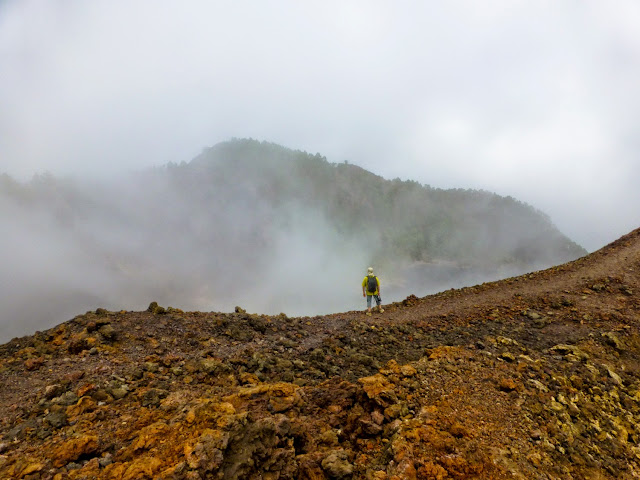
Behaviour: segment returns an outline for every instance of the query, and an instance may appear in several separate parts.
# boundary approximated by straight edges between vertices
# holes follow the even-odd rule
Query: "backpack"
[[[371,294],[375,293],[378,287],[377,281],[377,277],[375,276],[368,276],[367,288],[367,292]]]

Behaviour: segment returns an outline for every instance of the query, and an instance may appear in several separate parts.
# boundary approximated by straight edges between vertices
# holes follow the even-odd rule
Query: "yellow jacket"
[[[376,281],[376,286],[377,284],[376,290],[374,293],[370,293],[367,289],[368,281],[368,277],[370,276],[365,276],[363,280],[362,285],[364,292],[368,295],[377,295],[379,294],[380,284],[379,279],[375,275]]]

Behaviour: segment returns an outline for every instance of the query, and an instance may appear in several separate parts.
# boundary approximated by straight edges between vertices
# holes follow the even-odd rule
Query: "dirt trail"
[[[411,310],[400,312],[394,315],[394,320],[400,321],[413,319],[418,315],[435,316],[455,312],[460,313],[469,308],[475,308],[482,305],[496,305],[511,301],[515,295],[531,297],[553,294],[582,295],[582,291],[590,282],[599,281],[611,277],[616,277],[623,284],[634,281],[640,267],[640,244],[638,231],[634,231],[606,247],[588,256],[554,268],[509,279],[493,282],[477,287],[465,288],[453,295],[444,294],[425,297],[416,302]]]

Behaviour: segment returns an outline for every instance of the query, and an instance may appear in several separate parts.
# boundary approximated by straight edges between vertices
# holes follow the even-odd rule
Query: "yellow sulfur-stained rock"
[[[158,480],[167,480],[181,477],[177,477],[184,473],[187,468],[187,463],[183,461],[169,468],[162,471],[158,476]]]
[[[186,417],[185,419],[187,423],[191,424],[195,422],[196,420],[196,414],[195,410],[192,409],[187,412]]]
[[[383,375],[379,374],[372,375],[374,376],[360,378],[358,381],[363,385],[363,387],[369,398],[373,399],[377,397],[382,393],[387,392],[392,392],[394,389],[393,384],[389,383],[387,379]]]
[[[261,395],[268,395],[271,408],[276,412],[283,412],[288,410],[298,403],[300,399],[298,392],[300,387],[294,384],[282,382],[272,384],[263,384],[253,387],[240,388],[237,394],[238,398],[249,398]],[[232,404],[228,403],[226,409],[230,411],[234,408]]]
[[[395,360],[391,359],[387,363],[384,368],[380,369],[380,372],[385,375],[395,374],[399,374],[401,370],[400,366]]]
[[[128,467],[128,464],[119,462],[108,465],[104,470],[103,473],[103,478],[110,480],[122,480],[123,476],[125,472]]]
[[[284,412],[292,408],[295,404],[297,400],[297,396],[292,396],[282,397],[277,396],[269,398],[269,402],[274,412],[278,413],[280,412]]]
[[[300,387],[294,384],[282,382],[271,384],[263,384],[253,387],[240,388],[237,395],[240,397],[250,397],[256,395],[267,393],[273,395],[285,397],[294,395]]]
[[[42,471],[45,466],[41,463],[26,460],[24,461],[19,461],[15,464],[14,464],[10,470],[12,477],[21,479],[28,475]]]
[[[98,407],[96,403],[89,395],[84,397],[80,398],[76,404],[71,406],[67,407],[66,412],[67,417],[71,419],[90,411],[94,410]]]
[[[415,376],[417,374],[417,370],[411,365],[406,364],[408,365],[405,365],[401,366],[400,370],[401,374],[407,377]]]
[[[93,459],[92,459],[80,469],[74,470],[69,471],[69,479],[72,480],[78,479],[79,480],[94,478],[99,478],[100,474],[100,467],[98,459],[94,457]]]
[[[441,346],[434,348],[431,352],[428,357],[429,360],[436,360],[450,356],[455,351],[455,347],[447,346]]]
[[[407,377],[416,375],[417,371],[414,367],[408,364],[404,365],[400,365],[394,360],[390,360],[383,369],[379,371],[384,375],[388,375],[393,374],[406,376]]]
[[[429,461],[419,468],[418,473],[420,474],[420,478],[423,478],[437,480],[442,480],[448,477],[447,471],[441,466],[430,461]]]
[[[160,459],[153,457],[144,457],[136,459],[135,461],[129,463],[126,468],[122,477],[122,480],[135,480],[152,479],[162,465],[162,461]]]
[[[84,455],[88,455],[97,452],[99,447],[98,437],[94,435],[83,435],[65,442],[55,449],[53,455],[54,460],[53,465],[58,468],[63,466],[70,462],[74,461]]]
[[[157,422],[142,429],[133,443],[132,447],[134,451],[143,450],[148,450],[161,440],[169,429],[168,425],[163,422]]]
[[[236,411],[235,407],[230,403],[226,401],[222,402],[215,402],[208,400],[201,400],[191,404],[185,416],[185,423],[192,425],[204,424],[209,425],[213,423],[221,428],[229,423],[229,418],[235,415]]]
[[[217,412],[228,415],[232,415],[236,413],[236,410],[232,404],[228,402],[220,402],[215,405],[214,408]]]
[[[399,464],[396,471],[399,473],[400,477],[404,480],[417,480],[417,473],[414,462],[412,458],[404,458]]]

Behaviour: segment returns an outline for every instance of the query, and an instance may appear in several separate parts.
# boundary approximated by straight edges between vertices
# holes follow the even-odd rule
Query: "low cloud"
[[[592,252],[640,225],[640,192],[633,180],[640,177],[638,133],[640,126],[640,30],[636,26],[640,5],[632,0],[604,5],[596,1],[556,4],[528,0],[516,2],[456,0],[447,3],[402,1],[393,5],[371,1],[304,3],[281,0],[264,4],[195,1],[188,6],[168,0],[149,5],[140,1],[42,2],[35,0],[0,1],[0,170],[24,181],[48,170],[58,177],[113,178],[126,171],[191,160],[205,147],[233,137],[250,137],[324,155],[332,162],[350,161],[386,178],[412,179],[434,187],[482,189],[515,197],[547,212],[560,230]],[[74,249],[50,254],[82,269],[93,264]],[[31,227],[18,225],[8,248],[20,243]],[[100,282],[100,276],[83,273],[78,277]],[[35,257],[48,249],[28,246]],[[19,276],[3,294],[18,288]]]

